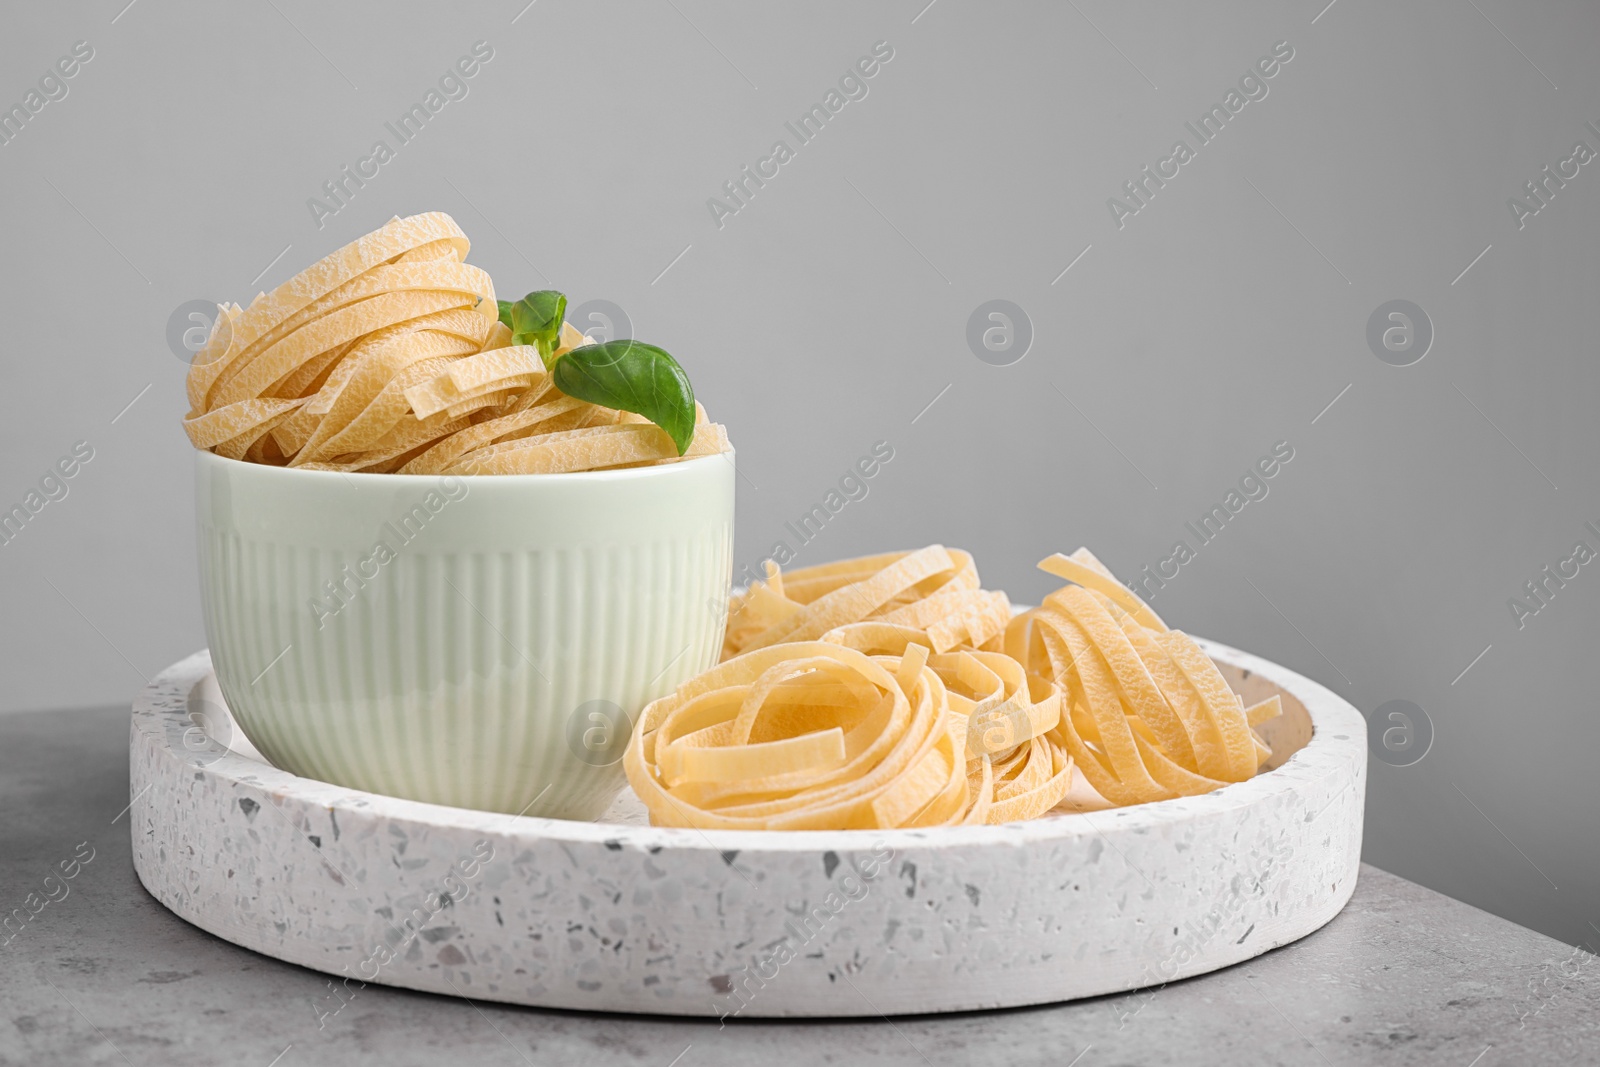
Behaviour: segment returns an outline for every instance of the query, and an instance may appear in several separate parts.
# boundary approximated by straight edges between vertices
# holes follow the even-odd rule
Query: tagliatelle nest
[[[1027,675],[1021,663],[1001,653],[966,649],[927,657],[929,665],[945,685],[954,730],[963,749],[969,789],[969,808],[962,822],[995,824],[1033,818],[1059,805],[1072,785],[1072,761],[1059,728],[1063,698],[1062,690],[1048,679]],[[832,631],[827,639],[873,654],[904,655],[917,646],[915,631],[860,624]]]
[[[698,403],[693,438],[682,457],[668,434],[643,417],[568,397],[556,388],[536,347],[512,344],[512,333],[500,322],[493,284],[486,272],[465,263],[469,242],[450,216],[437,212],[396,219],[327,257],[244,308],[223,306],[206,344],[192,362],[186,386],[191,409],[183,424],[194,446],[231,458],[307,469],[428,474],[552,473],[654,464],[722,452],[729,448],[725,428],[708,422]],[[588,342],[586,337],[563,322],[556,356]]]
[[[1078,792],[1120,806],[1202,793],[1251,777],[1271,753],[1250,728],[1282,711],[1277,697],[1246,709],[1196,643],[1166,625],[1086,550],[1048,558],[1039,566],[1071,583],[1011,620],[1005,595],[980,590],[970,554],[935,546],[783,573],[769,563],[769,579],[735,598],[722,663],[646,707],[627,748],[625,773],[656,825],[749,829],[844,829],[993,824],[1039,817]],[[997,623],[988,609],[998,602],[1005,612]]]
[[[1032,672],[1047,675],[1061,685],[1069,700],[1060,724],[1068,751],[1095,791],[1109,803],[1119,806],[1200,794],[1252,777],[1272,752],[1252,731],[1252,726],[1282,713],[1278,697],[1246,709],[1207,655],[1187,635],[1170,629],[1084,548],[1070,556],[1056,555],[1040,563],[1041,568],[1074,583],[1048,595],[1042,606],[1017,616],[1006,629],[1004,651]]]
[[[927,649],[912,645],[903,656],[872,657],[826,641],[777,644],[733,658],[680,687],[676,694],[648,706],[625,755],[625,770],[655,825],[732,829],[859,829],[982,822],[991,800],[987,790],[974,799],[966,771],[960,726],[939,673],[927,666]]]
[[[731,600],[723,658],[781,642],[842,638],[845,643],[892,641],[899,632],[939,653],[964,645],[977,647],[1000,636],[1012,613],[1005,593],[982,590],[971,554],[934,545],[920,550],[864,557],[784,573],[769,560],[767,582],[758,582]]]

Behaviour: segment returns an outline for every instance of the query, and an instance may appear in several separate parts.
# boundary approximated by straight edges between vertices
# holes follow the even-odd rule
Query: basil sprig
[[[513,304],[500,303],[500,319],[512,332],[512,343],[516,345],[534,345],[548,369],[552,363],[559,339],[567,302],[565,295],[559,292],[547,290],[532,292]]]
[[[512,332],[512,344],[536,346],[559,391],[580,400],[644,416],[668,433],[681,457],[692,442],[696,417],[694,392],[685,371],[669,353],[659,347],[628,339],[583,345],[556,357],[567,301],[563,293],[548,290],[531,292],[517,302],[499,301],[499,319]]]
[[[642,415],[667,432],[682,456],[693,439],[696,415],[694,393],[685,371],[669,353],[658,347],[628,338],[574,348],[555,362],[553,372],[555,385],[564,394],[593,403]]]

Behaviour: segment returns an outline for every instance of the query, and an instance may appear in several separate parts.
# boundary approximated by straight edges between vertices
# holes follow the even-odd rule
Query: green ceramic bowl
[[[596,818],[623,787],[620,753],[642,706],[713,664],[720,652],[731,566],[735,473],[731,454],[626,470],[566,474],[447,477],[305,471],[234,461],[201,451],[197,455],[198,548],[205,621],[215,671],[233,716],[253,744],[276,766],[302,776],[382,794],[469,808],[574,819]]]

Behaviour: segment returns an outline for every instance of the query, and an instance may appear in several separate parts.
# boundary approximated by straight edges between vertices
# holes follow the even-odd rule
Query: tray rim
[[[1346,769],[1352,759],[1365,763],[1366,723],[1359,711],[1346,700],[1314,680],[1264,658],[1212,640],[1191,635],[1211,658],[1273,683],[1302,703],[1311,721],[1312,738],[1279,767],[1207,794],[1086,813],[1064,813],[995,826],[777,831],[677,828],[580,821],[461,808],[377,794],[302,777],[230,751],[207,762],[204,772],[234,785],[295,797],[334,810],[351,809],[432,828],[478,830],[505,838],[646,849],[659,848],[721,852],[813,852],[831,849],[844,851],[884,845],[893,849],[1018,844],[1102,834],[1108,829],[1088,814],[1116,821],[1115,830],[1130,833],[1224,814],[1261,803],[1271,797],[1299,792],[1303,784]],[[209,649],[202,649],[167,667],[143,688],[133,704],[131,729],[161,739],[161,715],[170,713],[174,688],[185,698],[212,673]]]

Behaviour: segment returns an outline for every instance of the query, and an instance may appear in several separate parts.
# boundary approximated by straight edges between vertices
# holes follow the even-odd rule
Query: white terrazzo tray
[[[1260,728],[1275,754],[1258,777],[1202,796],[1115,810],[1065,812],[1006,826],[919,830],[784,833],[651,828],[630,792],[597,824],[511,816],[394,799],[297,777],[268,765],[229,720],[205,651],[174,664],[145,689],[134,704],[130,744],[133,858],[143,885],[178,916],[238,945],[333,975],[355,990],[363,981],[531,1006],[674,1015],[871,1016],[1012,1007],[1118,992],[1212,971],[1308,935],[1335,916],[1353,893],[1359,863],[1366,774],[1365,722],[1354,708],[1324,687],[1277,665],[1213,642],[1201,643],[1248,704],[1279,693],[1286,714]],[[332,991],[317,1011],[334,1013],[343,1001]]]

